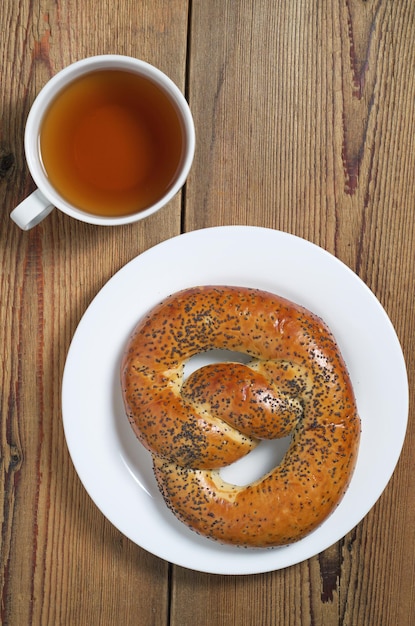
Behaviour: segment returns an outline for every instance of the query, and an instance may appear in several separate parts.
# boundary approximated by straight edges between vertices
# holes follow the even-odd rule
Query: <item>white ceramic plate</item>
[[[99,509],[123,534],[148,551],[172,563],[203,572],[222,574],[252,574],[284,568],[316,555],[340,539],[362,520],[380,496],[394,471],[405,438],[408,410],[408,389],[406,369],[400,345],[389,318],[375,296],[356,275],[335,257],[313,244],[295,236],[269,229],[244,226],[226,226],[196,231],[167,240],[135,258],[113,276],[91,303],[80,322],[70,347],[64,372],[62,396],[64,429],[73,463],[85,488]],[[349,369],[362,422],[362,434],[357,466],[347,493],[334,513],[313,533],[293,545],[274,549],[246,549],[225,546],[199,536],[180,523],[165,506],[154,479],[149,455],[137,441],[125,416],[119,384],[120,359],[129,336],[140,317],[167,295],[184,288],[204,284],[215,284],[249,286],[274,292],[307,307],[326,321],[335,335]]]

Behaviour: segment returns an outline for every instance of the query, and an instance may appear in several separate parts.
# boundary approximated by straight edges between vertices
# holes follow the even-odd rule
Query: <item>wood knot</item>
[[[14,164],[15,160],[14,155],[11,153],[0,154],[0,181],[4,179],[6,176],[7,172],[11,169]]]
[[[14,471],[18,470],[21,466],[23,461],[23,456],[21,450],[17,447],[19,446],[11,444],[9,452],[10,453],[9,462],[9,468]]]

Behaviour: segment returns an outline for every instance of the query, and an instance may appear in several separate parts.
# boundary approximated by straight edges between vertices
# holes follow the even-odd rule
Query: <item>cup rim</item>
[[[59,71],[41,88],[32,105],[26,121],[24,140],[24,144],[27,166],[36,185],[44,195],[55,207],[71,217],[87,223],[99,225],[121,225],[139,221],[157,212],[169,202],[179,191],[183,187],[192,165],[195,151],[195,130],[193,117],[188,103],[183,93],[170,77],[157,67],[143,60],[130,56],[114,54],[106,54],[87,57],[74,62]],[[186,142],[183,158],[177,177],[168,191],[156,202],[147,208],[130,214],[115,216],[98,215],[84,211],[65,200],[50,183],[44,173],[39,156],[39,130],[46,108],[63,87],[73,80],[91,71],[109,68],[124,69],[142,73],[155,81],[172,99],[177,107],[183,125]]]

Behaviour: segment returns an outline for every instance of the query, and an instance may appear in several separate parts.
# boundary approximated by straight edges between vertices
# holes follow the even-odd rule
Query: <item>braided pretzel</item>
[[[171,296],[154,308],[136,327],[123,358],[121,374],[124,401],[128,418],[137,437],[152,454],[155,477],[166,503],[178,518],[198,533],[224,543],[255,547],[284,545],[302,538],[325,520],[345,493],[355,465],[360,435],[360,424],[350,380],[343,360],[332,334],[322,320],[305,309],[273,294],[249,288],[210,286],[187,289]],[[246,486],[232,485],[221,480],[219,469],[246,455],[261,439],[282,437],[291,433],[293,439],[281,463],[261,479]],[[223,363],[204,366],[183,381],[184,363],[195,354],[215,348],[241,352],[253,357],[249,364]]]

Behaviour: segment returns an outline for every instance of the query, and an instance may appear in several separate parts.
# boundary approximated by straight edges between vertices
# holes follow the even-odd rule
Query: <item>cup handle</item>
[[[54,207],[46,197],[42,193],[39,189],[37,189],[21,202],[10,214],[11,219],[23,230],[29,230],[45,218],[52,211]]]

